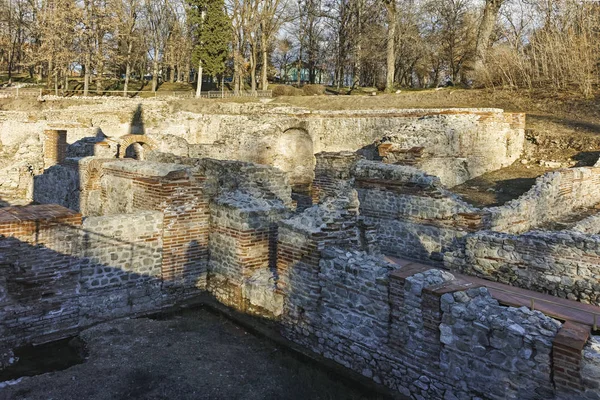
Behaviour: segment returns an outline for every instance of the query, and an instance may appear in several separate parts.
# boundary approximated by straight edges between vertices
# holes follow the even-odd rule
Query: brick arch
[[[125,158],[126,149],[133,144],[138,143],[151,150],[158,148],[158,144],[152,139],[147,136],[143,135],[135,134],[129,134],[123,136],[119,138],[119,143],[118,158]]]

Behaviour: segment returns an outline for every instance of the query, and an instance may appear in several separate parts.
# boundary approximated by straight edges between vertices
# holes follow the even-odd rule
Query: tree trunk
[[[357,37],[355,55],[355,61],[353,83],[353,87],[360,86],[362,71],[362,66],[361,62],[362,54],[362,17],[363,13],[364,1],[363,0],[359,0],[356,2],[357,10],[356,8],[357,33]]]
[[[500,8],[504,0],[486,0],[481,22],[479,28],[477,36],[475,53],[474,68],[475,72],[481,70],[484,64],[486,55],[490,42],[490,38],[496,23]]]
[[[395,39],[396,17],[396,7],[395,0],[386,0],[387,18],[388,25],[387,40],[387,60],[386,83],[385,90],[390,93],[393,89],[395,70]]]
[[[56,69],[54,72],[54,86],[55,96],[58,96],[58,86],[59,88],[58,79],[58,72]]]
[[[152,83],[152,92],[156,92],[158,88],[158,68],[159,70],[158,61],[158,50],[156,47],[154,50],[153,66]]]
[[[91,72],[90,69],[90,64],[89,55],[90,54],[86,55],[86,60],[84,66],[84,91],[83,96],[88,96],[89,89],[90,77]]]
[[[174,83],[175,81],[175,65],[173,62],[170,67],[170,83]]]
[[[47,86],[49,90],[51,87],[51,74],[53,74],[53,61],[51,58],[48,63],[47,80]]]
[[[63,96],[65,96],[67,95],[69,80],[69,69],[68,66],[65,70],[65,77],[64,83]]]
[[[123,96],[126,97],[127,97],[127,95],[129,83],[131,71],[131,65],[130,61],[127,61],[126,63],[125,82],[124,80]]]
[[[235,46],[234,50],[233,59],[233,69],[234,67],[233,74],[233,89],[235,95],[239,94],[240,88],[239,66],[238,64],[239,54],[238,50],[237,45],[233,45]]]
[[[302,49],[303,51],[302,45],[302,41],[301,39],[300,44],[299,53],[297,65],[297,86],[300,87],[301,83],[302,63]]]
[[[251,89],[252,93],[255,93],[257,84],[256,79],[256,73],[257,55],[256,48],[253,46],[251,50],[250,58],[251,74]]]
[[[261,90],[267,90],[268,84],[267,75],[268,77],[268,53],[266,35],[263,28],[261,31],[261,47],[262,57],[261,80]]]
[[[201,97],[202,83],[202,69],[203,71],[202,63],[203,62],[199,61],[198,71],[197,78],[196,97],[196,98],[200,98]]]

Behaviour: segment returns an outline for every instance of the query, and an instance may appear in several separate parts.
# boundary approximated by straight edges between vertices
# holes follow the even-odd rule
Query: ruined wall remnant
[[[290,280],[282,289],[284,297],[283,332],[286,337],[311,349],[316,352],[412,398],[444,399],[469,397],[482,392],[489,399],[523,398],[560,398],[555,389],[556,365],[558,354],[553,354],[554,340],[560,333],[561,324],[539,312],[500,306],[486,290],[458,280],[448,273],[435,270],[418,273],[395,266],[355,250],[329,247],[320,252],[320,257],[310,257],[312,253],[307,246],[304,256],[296,252],[296,260],[288,267]],[[556,384],[560,394],[579,398],[585,392],[593,393],[595,387],[589,378],[596,372],[592,361],[589,375],[573,365],[572,370],[584,384],[576,389]],[[297,233],[284,239],[301,245],[302,239]],[[586,358],[592,360],[597,353],[590,353]]]
[[[488,231],[481,231],[466,236],[463,243],[444,255],[444,264],[448,269],[540,292],[596,305],[600,305],[600,285],[598,281],[600,274],[600,259],[597,254],[600,249],[600,237],[571,231],[553,232],[535,231],[517,235]]]
[[[318,153],[312,197],[317,204],[296,210],[287,173],[275,168],[243,162],[192,158],[152,152],[150,161],[89,157],[69,160],[46,171],[48,189],[63,178],[72,183],[44,197],[78,205],[83,214],[53,204],[0,209],[0,303],[7,311],[0,319],[0,348],[62,337],[100,320],[153,312],[208,291],[224,304],[241,311],[277,320],[287,338],[411,398],[452,399],[484,395],[491,399],[520,398],[542,399],[592,398],[596,392],[600,350],[585,328],[563,324],[536,311],[500,306],[485,289],[457,279],[447,271],[413,269],[384,261],[378,252],[434,259],[442,255],[474,259],[461,270],[481,263],[489,248],[480,249],[487,235],[509,236],[484,230],[491,219],[485,210],[473,209],[443,187],[438,179],[411,166],[386,164],[365,160],[353,153]],[[569,232],[575,244],[567,242],[562,231],[551,244],[556,276],[576,267],[572,259],[578,259],[577,271],[583,271],[581,260],[589,257],[589,277],[593,277],[593,236]],[[522,235],[505,239],[514,241],[512,250],[504,241],[494,257],[528,251]],[[580,252],[567,255],[573,247]],[[414,236],[402,237],[407,230]]]
[[[366,222],[376,226],[378,242],[382,252],[386,254],[433,262],[441,261],[442,253],[453,248],[459,238],[468,232],[480,228],[482,221],[477,209],[464,202],[443,187],[438,178],[427,174],[413,167],[385,164],[364,160],[356,162],[351,174],[354,179],[360,202],[360,212]]]
[[[487,208],[486,210],[490,215],[490,228],[496,231],[515,233],[521,233],[534,228],[546,222],[554,220],[569,214],[582,207],[590,207],[600,203],[600,167],[581,167],[575,168],[563,169],[547,173],[537,179],[533,187],[526,193],[518,198],[498,207]]]
[[[67,130],[44,130],[43,134],[44,168],[46,169],[54,165],[63,163],[66,157],[67,149]]]
[[[509,165],[520,156],[524,139],[524,116],[495,109],[472,109],[311,111],[299,108],[258,105],[223,105],[223,112],[206,114],[172,110],[165,101],[113,99],[88,106],[82,105],[56,110],[44,110],[35,115],[26,112],[0,111],[0,159],[6,159],[7,171],[0,170],[0,176],[10,176],[10,182],[3,185],[16,197],[32,196],[22,187],[32,179],[16,170],[27,167],[30,175],[41,173],[43,166],[43,157],[31,149],[28,159],[17,157],[16,150],[5,146],[18,146],[29,153],[31,146],[41,146],[44,140],[38,137],[44,129],[67,129],[67,157],[76,158],[90,156],[108,158],[125,155],[128,147],[133,158],[146,158],[149,150],[172,153],[183,157],[228,159],[267,164],[288,172],[292,186],[305,186],[311,183],[315,162],[313,154],[325,151],[360,151],[370,155],[375,145],[386,142],[400,149],[418,147],[423,149],[423,162],[418,166],[430,174],[439,175],[444,184],[451,186],[486,172]],[[134,142],[120,143],[134,137]],[[17,183],[22,175],[22,184]]]

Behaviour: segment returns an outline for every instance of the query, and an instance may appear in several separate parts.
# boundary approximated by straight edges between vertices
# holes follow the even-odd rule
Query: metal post
[[[533,312],[535,309],[535,302],[534,298],[531,298],[530,301],[530,308]]]

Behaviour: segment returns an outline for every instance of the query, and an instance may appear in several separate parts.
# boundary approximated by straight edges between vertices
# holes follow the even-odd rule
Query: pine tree
[[[195,40],[196,43],[193,50],[192,59],[193,63],[199,66],[198,79],[198,84],[196,97],[200,97],[202,78],[203,73],[213,76],[223,73],[225,69],[225,62],[228,56],[230,42],[231,40],[231,22],[225,11],[224,0],[188,0],[190,20],[194,26]]]

